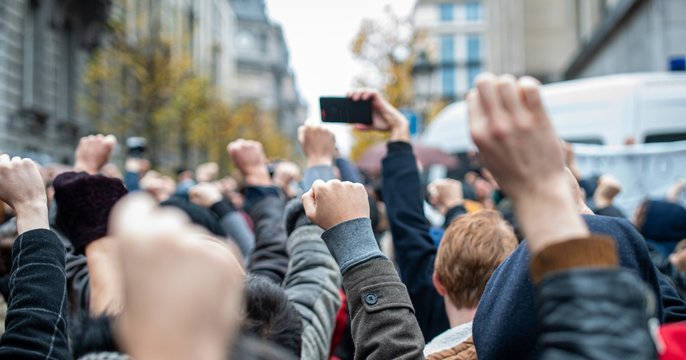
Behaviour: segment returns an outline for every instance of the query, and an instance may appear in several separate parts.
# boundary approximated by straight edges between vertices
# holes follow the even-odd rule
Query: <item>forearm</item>
[[[38,203],[18,206],[15,210],[17,214],[17,233],[20,235],[31,230],[44,229],[49,229],[49,221],[47,204],[43,202],[36,202]]]
[[[322,230],[318,226],[308,225],[297,229],[289,236],[288,251],[290,256],[289,269],[284,282],[284,287],[290,302],[294,305],[303,318],[302,359],[328,358],[331,339],[335,323],[336,314],[340,306],[339,290],[341,282],[341,275],[337,264],[321,239]]]
[[[255,246],[255,238],[254,234],[247,223],[244,217],[237,211],[233,207],[229,201],[223,199],[216,203],[210,208],[213,213],[219,217],[221,226],[226,233],[236,244],[245,258],[249,258],[253,251]]]
[[[6,315],[6,332],[0,340],[0,358],[25,359],[32,359],[38,356],[47,358],[70,359],[67,330],[67,298],[65,270],[65,250],[63,244],[55,234],[48,230],[38,229],[25,232],[17,238],[13,246],[12,259],[12,274],[13,280],[10,284],[12,296]]]
[[[287,234],[283,220],[284,214],[284,204],[282,199],[272,194],[262,197],[258,200],[252,199],[253,204],[246,209],[251,217],[255,226],[255,247],[251,257],[249,268],[251,272],[267,276],[279,284],[283,282],[288,265],[288,255],[286,249]],[[258,189],[246,189],[248,193],[252,190]],[[262,188],[262,190],[269,190],[269,188]],[[274,190],[274,193],[278,194],[278,190]]]
[[[653,296],[635,275],[618,268],[618,256],[613,238],[596,236],[553,243],[545,247],[532,257],[530,267],[532,278],[537,286],[539,324],[541,328],[540,342],[543,348],[543,358],[572,358],[583,354],[585,358],[602,359],[620,359],[627,356],[631,357],[641,354],[640,358],[655,358],[655,350],[648,329],[650,302],[647,297]]]

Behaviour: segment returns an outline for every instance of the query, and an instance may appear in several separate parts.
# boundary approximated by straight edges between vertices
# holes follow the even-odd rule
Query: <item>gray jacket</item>
[[[306,360],[328,359],[336,315],[340,307],[341,301],[339,294],[341,278],[338,266],[321,238],[322,231],[318,226],[307,225],[297,228],[289,237],[287,247],[290,257],[288,269],[283,285],[290,301],[302,316],[303,327],[301,359]]]

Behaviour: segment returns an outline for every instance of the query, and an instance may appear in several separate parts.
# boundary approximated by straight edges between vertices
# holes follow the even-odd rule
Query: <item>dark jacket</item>
[[[251,273],[264,276],[281,285],[285,278],[288,267],[289,258],[286,247],[287,239],[287,234],[284,222],[284,214],[285,202],[280,196],[279,190],[274,187],[248,187],[246,191],[246,210],[254,223],[255,231],[255,245],[248,268]]]
[[[6,331],[0,340],[0,358],[17,360],[28,359],[71,359],[68,342],[67,305],[67,296],[65,270],[65,249],[62,243],[54,233],[48,230],[38,229],[21,234],[13,244],[10,295],[6,317]]]
[[[427,342],[449,328],[449,324],[444,305],[444,300],[435,289],[432,280],[436,250],[430,234],[430,225],[424,214],[423,207],[423,189],[411,144],[404,142],[395,142],[388,145],[388,152],[382,163],[383,190],[389,224],[393,239],[395,259],[403,282],[407,287],[424,338]]]
[[[352,337],[355,345],[355,359],[377,359],[381,360],[394,359],[423,359],[424,342],[405,285],[400,281],[394,266],[380,251],[373,234],[370,219],[361,218],[342,223],[326,231],[322,237],[341,269],[350,317]]]
[[[536,311],[535,290],[529,275],[528,267],[530,256],[526,244],[522,243],[515,251],[494,273],[487,285],[481,300],[474,320],[473,335],[479,359],[483,360],[507,358],[512,359],[522,359],[539,358],[542,350],[535,345],[541,330],[534,315]],[[599,216],[583,216],[592,233],[610,235],[616,242],[621,267],[634,271],[648,286],[654,292],[656,301],[655,310],[658,320],[665,322],[686,320],[686,307],[673,288],[656,269],[651,260],[644,240],[629,222],[622,219]]]

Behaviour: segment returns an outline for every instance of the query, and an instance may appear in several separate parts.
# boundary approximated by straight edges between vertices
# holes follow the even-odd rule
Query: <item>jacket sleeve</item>
[[[326,231],[322,236],[327,246],[341,268],[350,316],[352,337],[355,345],[355,359],[423,359],[424,340],[414,314],[414,310],[405,286],[400,280],[392,263],[378,250],[369,219],[361,218],[342,223]]]
[[[322,231],[319,227],[312,225],[298,227],[290,236],[288,242],[288,251],[290,255],[290,261],[284,284],[285,291],[290,301],[301,315],[303,320],[302,349],[301,358],[306,360],[311,359],[325,359],[329,356],[331,340],[335,324],[335,318],[341,302],[338,291],[341,281],[341,277],[338,266],[321,238]]]
[[[285,277],[289,261],[286,247],[287,235],[284,220],[284,211],[285,205],[278,192],[275,188],[268,187],[259,189],[249,187],[246,192],[246,202],[251,205],[246,209],[255,225],[255,248],[252,254],[248,269],[251,273],[266,276],[281,286]]]
[[[335,165],[339,170],[341,177],[341,181],[347,181],[355,183],[364,183],[364,179],[358,168],[347,159],[340,157],[335,160]]]
[[[578,239],[551,245],[532,257],[531,268],[532,277],[537,286],[537,310],[540,329],[539,344],[542,349],[543,359],[625,359],[629,358],[644,359],[654,359],[658,356],[650,334],[648,323],[655,312],[655,297],[636,275],[630,271],[618,268],[618,259],[614,242],[611,238],[592,237],[587,239]]]
[[[222,200],[212,205],[210,209],[219,219],[220,225],[228,236],[232,239],[239,248],[245,258],[249,258],[254,250],[255,244],[255,237],[249,226],[243,217],[231,204],[228,200],[222,198]]]
[[[388,145],[388,153],[383,162],[383,195],[395,250],[395,256],[402,280],[407,287],[413,305],[416,310],[416,316],[425,339],[430,340],[450,327],[445,311],[443,298],[434,288],[432,279],[436,250],[429,232],[430,225],[424,214],[423,205],[423,190],[412,147],[409,143],[395,142]]]
[[[71,359],[68,342],[67,313],[67,295],[65,269],[65,249],[61,241],[52,231],[39,229],[26,232],[18,237],[13,246],[10,285],[10,296],[6,318],[6,331],[0,340],[0,359]]]

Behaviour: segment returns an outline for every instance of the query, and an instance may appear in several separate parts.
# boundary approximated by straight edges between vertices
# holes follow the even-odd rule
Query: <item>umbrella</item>
[[[432,147],[428,147],[417,143],[413,143],[413,151],[416,157],[423,166],[427,167],[433,165],[443,165],[450,169],[456,168],[458,164],[457,158],[438,149]],[[380,173],[382,159],[386,156],[387,150],[386,142],[373,145],[365,151],[357,162],[357,166],[364,172],[371,174],[376,174]]]

